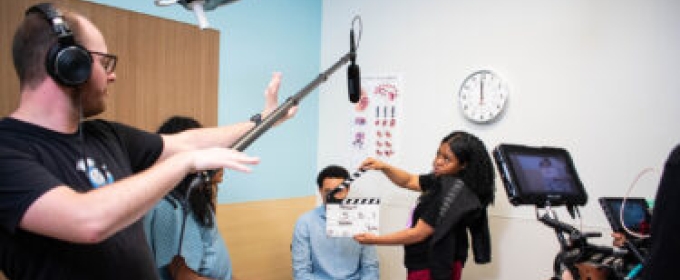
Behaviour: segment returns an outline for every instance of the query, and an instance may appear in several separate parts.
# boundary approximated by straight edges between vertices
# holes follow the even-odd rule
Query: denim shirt
[[[363,245],[350,238],[327,237],[326,232],[326,213],[325,206],[320,206],[300,216],[295,226],[291,248],[292,252],[292,258],[293,276],[295,280],[379,280],[379,267],[376,249],[374,245]]]
[[[181,254],[184,258],[188,267],[200,275],[213,279],[226,280],[231,280],[231,262],[227,248],[216,226],[210,227],[202,227],[192,214],[188,213],[186,221]],[[144,217],[145,232],[162,280],[172,280],[166,267],[178,252],[183,218],[184,217],[181,203],[171,195],[167,195]]]

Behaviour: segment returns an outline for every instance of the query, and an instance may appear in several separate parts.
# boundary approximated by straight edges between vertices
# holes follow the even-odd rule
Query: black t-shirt
[[[141,221],[136,222],[99,244],[76,244],[30,233],[19,228],[19,223],[29,206],[44,193],[59,185],[66,185],[79,192],[86,192],[124,178],[149,167],[157,160],[163,149],[162,139],[156,134],[149,133],[121,124],[99,120],[82,122],[80,133],[64,134],[10,118],[5,118],[0,121],[0,268],[11,280],[32,279],[157,279],[156,269],[145,238]]]
[[[666,162],[659,186],[656,194],[651,223],[650,250],[644,266],[643,279],[648,280],[657,280],[678,279],[677,264],[677,257],[680,251],[680,237],[677,236],[680,232],[680,220],[677,216],[680,211],[680,144],[673,149]]]
[[[419,219],[421,219],[433,228],[437,228],[437,221],[443,197],[441,185],[433,173],[419,176],[420,187],[423,193],[420,197],[415,209],[414,209],[411,223],[414,228]],[[414,270],[426,269],[431,268],[430,256],[431,252],[429,252],[432,235],[420,242],[404,246],[405,252],[405,256],[404,263],[407,269]],[[469,245],[465,227],[456,227],[452,229],[451,237],[458,236],[461,238],[447,238],[439,245],[455,248],[455,258],[449,261],[452,265],[456,259],[465,262]]]

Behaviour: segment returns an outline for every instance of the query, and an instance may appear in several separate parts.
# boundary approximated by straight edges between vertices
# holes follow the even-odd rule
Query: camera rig
[[[554,230],[561,248],[555,257],[553,267],[554,275],[552,279],[563,279],[566,270],[573,279],[607,280],[620,279],[635,279],[643,261],[643,255],[633,246],[626,243],[626,249],[592,244],[588,239],[601,237],[601,232],[582,232],[576,228],[559,220],[553,207],[565,206],[573,219],[578,212],[578,207],[587,204],[587,194],[579,178],[570,155],[565,149],[553,147],[534,147],[511,144],[500,144],[493,151],[493,156],[504,185],[509,200],[514,206],[527,205],[534,205],[537,220]]]

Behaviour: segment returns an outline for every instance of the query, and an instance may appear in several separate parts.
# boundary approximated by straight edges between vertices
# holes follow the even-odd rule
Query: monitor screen
[[[571,205],[584,205],[587,200],[587,196],[567,151],[563,149],[550,147],[534,147],[506,144],[501,144],[494,151],[494,157],[510,200],[514,205],[525,204],[544,206],[548,203],[553,206],[566,204]]]
[[[649,234],[651,217],[646,200],[642,198],[630,198],[626,199],[623,213],[621,213],[621,207],[623,203],[623,198],[604,197],[599,199],[600,204],[605,213],[613,231],[620,232],[624,232],[621,222],[622,219],[627,229],[636,233],[643,234]]]

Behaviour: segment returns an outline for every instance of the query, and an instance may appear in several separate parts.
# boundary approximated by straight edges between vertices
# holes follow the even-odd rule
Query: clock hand
[[[482,76],[482,78],[480,80],[480,103],[478,104],[482,105],[484,102],[484,76]]]

